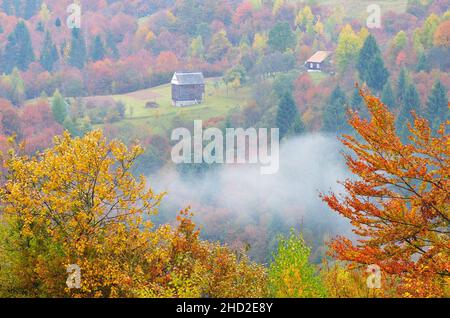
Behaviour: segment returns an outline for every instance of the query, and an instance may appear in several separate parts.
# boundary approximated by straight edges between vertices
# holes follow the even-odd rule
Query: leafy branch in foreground
[[[398,276],[401,281],[400,288],[403,292],[403,296],[442,296],[448,293],[448,286],[450,275],[450,230],[449,226],[450,212],[450,141],[448,131],[449,122],[442,122],[437,132],[433,132],[426,120],[413,114],[414,123],[409,125],[409,143],[402,143],[395,129],[395,117],[379,99],[361,90],[362,95],[371,115],[371,120],[361,119],[357,112],[350,112],[350,124],[358,134],[359,138],[348,135],[343,135],[342,142],[351,152],[345,155],[347,166],[358,178],[342,182],[346,191],[345,195],[331,194],[322,196],[324,200],[331,208],[350,220],[359,239],[355,242],[341,236],[331,243],[332,254],[341,260],[359,264],[378,264],[385,274]]]

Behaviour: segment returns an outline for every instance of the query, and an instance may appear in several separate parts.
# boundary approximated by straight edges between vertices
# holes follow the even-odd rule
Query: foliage
[[[339,133],[346,131],[348,127],[346,120],[347,99],[344,91],[338,86],[337,86],[330,96],[325,107],[323,117],[323,129],[328,132]]]
[[[228,52],[232,46],[229,40],[228,39],[227,34],[225,30],[222,30],[213,35],[209,49],[206,57],[208,61],[214,62],[222,59]]]
[[[95,61],[103,60],[105,56],[105,48],[102,40],[100,36],[98,34],[93,40],[92,44],[91,45],[91,57],[92,61],[97,62]]]
[[[389,109],[393,109],[394,106],[395,108],[396,103],[394,93],[391,85],[389,81],[385,84],[381,96],[381,100]]]
[[[348,264],[339,261],[331,263],[325,260],[322,265],[321,276],[328,293],[328,297],[335,298],[378,298],[399,297],[397,279],[386,275],[381,275],[381,284],[380,288],[369,288],[367,281],[370,273],[365,267],[349,268]]]
[[[350,66],[354,64],[357,60],[359,52],[362,46],[362,41],[360,37],[355,33],[350,25],[346,25],[341,31],[339,35],[337,48],[336,49],[336,61],[339,68],[342,72],[346,71]]]
[[[442,84],[438,79],[433,86],[431,93],[429,97],[427,107],[428,105],[428,118],[434,130],[438,130],[440,122],[444,122],[449,119],[448,99],[447,92],[445,88]]]
[[[35,57],[32,46],[31,41],[30,35],[27,27],[23,21],[19,21],[14,30],[8,37],[8,41],[5,48],[3,60],[5,61],[4,68],[8,74],[16,67],[23,71],[28,69],[29,64],[34,61]]]
[[[279,51],[283,53],[288,49],[292,49],[296,44],[296,39],[295,35],[291,29],[290,25],[286,22],[282,23],[278,23],[270,30],[268,38],[268,45],[274,50]]]
[[[297,108],[294,99],[290,93],[285,93],[280,99],[277,114],[276,120],[276,124],[279,129],[280,139],[282,139],[290,133],[298,134],[303,128]]]
[[[408,76],[407,72],[405,68],[402,68],[400,71],[399,76],[397,82],[397,100],[401,102],[401,104],[404,100],[404,96],[406,92],[408,85]]]
[[[400,134],[401,134],[405,141],[405,137],[408,133],[407,123],[412,123],[414,120],[412,112],[420,113],[421,104],[419,94],[415,85],[413,84],[409,84],[404,94],[403,99],[403,104],[398,116],[397,121],[397,127],[401,130]]]
[[[239,257],[224,246],[199,240],[199,233],[191,219],[191,213],[187,210],[181,212],[178,218],[178,225],[175,229],[167,225],[154,229],[150,217],[156,213],[163,194],[156,194],[148,187],[144,177],[136,178],[129,171],[143,150],[139,145],[128,148],[120,142],[115,140],[108,143],[99,130],[87,134],[82,138],[71,138],[67,133],[55,139],[55,147],[31,157],[11,150],[4,161],[7,172],[0,191],[2,209],[0,236],[0,295],[11,297],[125,297],[147,296],[158,297],[262,297],[265,293],[265,277],[264,268],[251,262],[244,256]],[[81,269],[81,289],[68,289],[65,283],[67,278],[66,267],[70,264],[77,264]]]
[[[280,238],[277,251],[274,255],[274,260],[270,265],[268,273],[269,289],[269,294],[271,297],[284,298],[313,298],[326,296],[326,291],[320,278],[317,274],[315,267],[309,263],[309,259],[311,250],[306,244],[302,236],[297,234],[292,230],[289,238]]]
[[[59,124],[63,124],[68,114],[68,106],[65,101],[64,98],[59,91],[60,90],[56,90],[52,98],[52,109],[53,115],[55,119]]]
[[[46,32],[44,42],[39,61],[41,64],[47,71],[51,72],[53,68],[53,66],[57,61],[59,57],[58,54],[57,49],[54,43],[52,41],[50,32]]]
[[[353,152],[345,155],[348,167],[359,179],[347,180],[342,183],[348,195],[341,198],[334,194],[322,196],[330,207],[352,222],[355,234],[359,237],[357,244],[342,236],[331,243],[332,253],[340,260],[369,265],[376,264],[388,275],[396,275],[401,281],[399,286],[403,296],[443,296],[448,288],[449,265],[448,261],[449,227],[450,209],[448,199],[450,186],[449,182],[449,136],[445,128],[448,122],[442,122],[436,136],[432,136],[428,121],[414,115],[414,125],[410,125],[410,144],[404,144],[396,133],[394,116],[379,99],[361,91],[371,115],[370,121],[361,119],[357,113],[351,112],[349,122],[361,138],[359,139],[345,134],[341,142]]]
[[[83,34],[78,28],[72,28],[72,35],[70,47],[69,57],[68,64],[81,70],[83,68],[86,62],[87,56],[87,50],[86,45]]]
[[[358,61],[357,66],[361,80],[367,83],[368,87],[377,91],[381,91],[387,81],[389,74],[384,64],[381,54],[380,50],[373,35],[369,35],[366,39],[362,48],[360,52]]]

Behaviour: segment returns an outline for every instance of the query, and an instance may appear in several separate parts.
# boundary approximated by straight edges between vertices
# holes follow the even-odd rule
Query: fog
[[[199,175],[188,175],[180,173],[175,169],[165,169],[149,178],[152,188],[159,192],[167,192],[160,210],[162,221],[173,220],[174,213],[190,205],[196,216],[196,222],[201,225],[206,236],[223,240],[237,240],[243,237],[249,241],[258,240],[253,236],[282,225],[285,232],[287,227],[309,232],[308,239],[318,246],[325,238],[340,234],[349,234],[349,225],[335,212],[331,211],[319,197],[319,192],[342,191],[342,187],[336,182],[350,177],[340,151],[342,147],[335,137],[321,134],[308,134],[285,141],[280,147],[280,168],[278,173],[271,175],[260,175],[260,166],[242,165],[224,165],[207,171]],[[227,235],[216,233],[225,231]]]

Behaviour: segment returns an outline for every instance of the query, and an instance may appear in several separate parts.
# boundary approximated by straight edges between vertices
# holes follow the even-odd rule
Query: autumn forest
[[[450,1],[441,0],[0,0],[0,298],[449,298],[450,289]],[[269,164],[273,170],[262,173]]]

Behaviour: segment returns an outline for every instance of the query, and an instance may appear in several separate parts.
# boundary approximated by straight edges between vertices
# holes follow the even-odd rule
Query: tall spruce
[[[14,15],[14,10],[12,2],[12,0],[3,0],[2,3],[2,10],[6,15],[10,15],[10,16]]]
[[[269,33],[268,44],[272,49],[277,51],[284,52],[290,48],[294,48],[297,40],[295,34],[292,30],[288,22],[279,22],[271,29]]]
[[[50,33],[47,31],[45,35],[44,43],[42,49],[39,61],[40,61],[40,63],[47,71],[51,72],[53,68],[54,63],[57,62],[58,58],[58,51],[55,44],[52,41]]]
[[[408,123],[413,123],[413,119],[412,112],[414,112],[420,116],[420,112],[421,104],[419,94],[415,85],[410,83],[407,88],[403,98],[404,98],[402,107],[399,114],[397,121],[397,126],[404,141],[406,141],[406,137],[408,133]]]
[[[362,48],[359,54],[357,66],[361,80],[365,82],[368,86],[370,88],[378,92],[382,90],[389,77],[389,73],[385,65],[379,48],[377,44],[374,36],[370,34],[366,39]]]
[[[417,62],[416,71],[419,72],[423,71],[425,72],[429,72],[431,68],[431,66],[427,57],[425,53],[421,53],[419,57]]]
[[[395,108],[396,103],[394,93],[390,82],[388,81],[385,85],[382,92],[381,99],[382,103],[386,105],[388,108],[392,110],[394,108]]]
[[[36,14],[39,10],[42,2],[42,0],[3,0],[1,8],[4,13],[11,16],[16,16],[28,20]]]
[[[333,91],[330,96],[328,100],[324,111],[323,120],[323,127],[324,131],[335,133],[340,133],[345,132],[348,128],[346,112],[346,108],[347,100],[345,93],[338,85]]]
[[[23,17],[28,20],[29,19],[35,15],[39,10],[41,6],[41,0],[26,0],[24,4],[23,5]]]
[[[431,93],[428,99],[427,108],[427,116],[433,128],[435,129],[439,128],[440,124],[444,122],[449,119],[449,111],[448,102],[449,102],[446,88],[442,84],[440,80],[437,80],[433,86]]]
[[[353,110],[358,111],[359,115],[364,118],[367,118],[369,114],[368,113],[367,107],[364,107],[364,100],[361,94],[360,93],[360,89],[359,87],[355,87],[353,91],[353,94],[350,101],[350,105]]]
[[[353,91],[353,93],[350,104],[352,107],[352,109],[360,111],[362,107],[363,103],[363,98],[360,93],[359,88],[360,87],[355,87]]]
[[[397,82],[396,95],[398,101],[402,104],[403,104],[404,98],[405,95],[408,87],[408,75],[406,69],[403,67],[400,72],[399,75]]]
[[[280,139],[284,138],[286,136],[291,132],[295,133],[299,133],[302,131],[303,127],[294,99],[290,93],[286,93],[280,98],[280,102],[278,108],[276,120],[276,125],[279,129]]]
[[[86,62],[87,56],[87,52],[86,45],[81,29],[77,28],[72,28],[72,35],[69,54],[69,64],[74,67],[81,69],[83,68]]]
[[[14,11],[13,15],[20,17],[23,17],[22,10],[23,6],[22,5],[22,0],[12,0],[13,11]]]
[[[114,59],[118,59],[120,56],[116,43],[116,41],[113,34],[110,32],[108,32],[106,38],[106,46],[109,48],[110,54]]]
[[[102,40],[99,34],[93,38],[91,45],[91,57],[92,61],[96,61],[103,60],[105,56],[105,48]]]
[[[4,66],[5,72],[10,73],[16,66],[19,70],[24,71],[28,69],[29,64],[35,60],[35,56],[33,51],[32,44],[29,32],[24,22],[25,21],[19,21],[12,33],[8,37],[7,43],[5,49],[3,60],[6,62]]]

